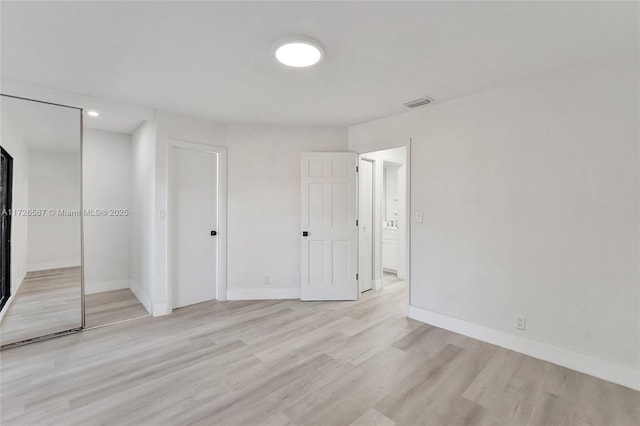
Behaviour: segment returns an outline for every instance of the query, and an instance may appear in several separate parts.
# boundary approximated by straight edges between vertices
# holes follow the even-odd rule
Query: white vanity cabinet
[[[383,226],[382,233],[382,260],[383,270],[386,272],[396,273],[398,266],[398,227],[391,227]]]

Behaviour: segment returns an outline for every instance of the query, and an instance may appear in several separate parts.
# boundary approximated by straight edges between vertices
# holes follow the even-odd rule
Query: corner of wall
[[[150,314],[153,314],[153,310],[151,300],[144,291],[135,281],[131,280],[130,283],[130,288],[131,290],[140,302]]]

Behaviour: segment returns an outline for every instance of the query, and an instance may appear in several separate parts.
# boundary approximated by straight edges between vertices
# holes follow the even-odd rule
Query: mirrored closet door
[[[2,95],[0,99],[1,123],[0,229],[1,237],[0,283],[1,288],[0,335],[0,347],[80,329],[83,325],[81,159],[82,129],[82,109],[75,108]]]

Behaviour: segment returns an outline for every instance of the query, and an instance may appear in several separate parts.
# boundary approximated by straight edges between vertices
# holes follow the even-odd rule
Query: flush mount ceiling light
[[[301,68],[308,67],[316,64],[321,61],[324,55],[323,51],[320,45],[317,41],[307,38],[296,37],[286,40],[277,42],[274,46],[274,56],[279,62],[290,67]]]
[[[88,112],[87,110],[87,114],[91,117],[95,117],[94,118],[99,116],[99,113],[98,112],[93,110],[89,110]]]

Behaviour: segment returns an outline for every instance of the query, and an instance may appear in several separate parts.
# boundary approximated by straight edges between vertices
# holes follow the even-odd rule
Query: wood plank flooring
[[[25,278],[7,312],[0,323],[0,345],[12,343],[63,331],[81,327],[82,323],[81,310],[81,267],[72,267],[34,272],[29,272]]]
[[[85,317],[86,327],[89,328],[131,319],[148,316],[149,314],[130,289],[116,290],[86,295],[85,298]]]
[[[393,282],[376,292],[366,292],[359,302],[242,301],[208,302],[177,310],[171,316],[139,319],[1,352],[0,396],[2,425],[318,425],[632,425],[640,424],[640,393],[580,373],[405,318],[403,314],[405,295],[403,282]]]

